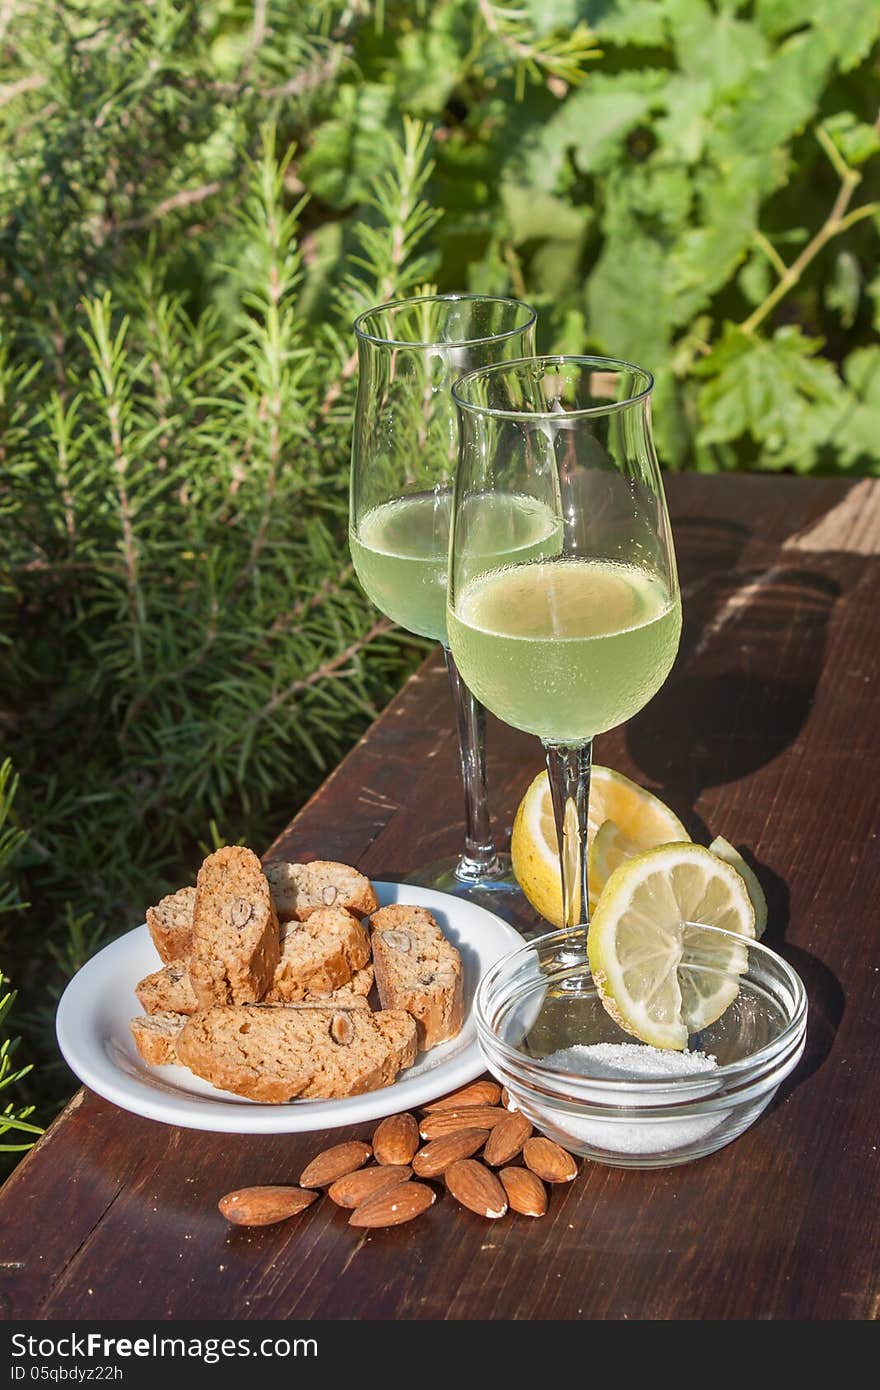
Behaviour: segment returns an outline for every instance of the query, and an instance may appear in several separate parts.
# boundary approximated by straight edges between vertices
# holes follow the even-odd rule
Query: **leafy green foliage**
[[[16,996],[14,992],[1,993],[8,980],[0,973],[0,1155],[25,1152],[42,1132],[42,1127],[32,1122],[35,1106],[5,1100],[4,1092],[8,1093],[31,1072],[31,1066],[16,1067],[12,1061],[19,1039],[8,1035],[8,1015]]]
[[[730,327],[717,347],[695,367],[697,374],[708,378],[700,397],[701,412],[708,422],[700,435],[701,444],[724,444],[746,435],[781,463],[802,470],[812,462],[811,454],[801,455],[802,440],[809,438],[807,415],[818,407],[835,408],[839,393],[839,381],[831,365],[817,356],[820,342],[805,338],[798,328],[790,326],[778,329],[772,338],[756,344],[742,330]]]
[[[31,1066],[15,1067],[12,1059],[20,1040],[9,1033],[9,1014],[15,999],[15,993],[3,990],[8,980],[0,970],[0,1155],[22,1152],[30,1147],[41,1130],[31,1119],[35,1106],[6,1099],[3,1093],[12,1094],[12,1087],[18,1087],[31,1070]],[[0,765],[0,912],[7,913],[21,908],[15,884],[10,879],[12,863],[25,839],[25,833],[13,820],[13,805],[18,783],[7,758]]]
[[[655,371],[658,439],[666,466],[880,472],[880,278],[875,271],[880,220],[880,150],[876,82],[880,11],[857,0],[253,0],[14,0],[0,12],[0,724],[22,777],[21,816],[32,831],[16,862],[41,935],[7,942],[31,1046],[43,1037],[40,1079],[50,1077],[52,1007],[65,978],[105,940],[142,919],[144,903],[186,879],[204,848],[227,839],[265,843],[357,736],[424,650],[371,610],[353,578],[347,550],[347,473],[356,368],[350,322],[367,305],[423,286],[518,294],[538,306],[542,349],[627,355]]]

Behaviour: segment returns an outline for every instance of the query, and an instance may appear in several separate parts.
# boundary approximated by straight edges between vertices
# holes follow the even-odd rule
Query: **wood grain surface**
[[[230,1228],[215,1209],[218,1198],[233,1187],[292,1181],[324,1143],[370,1135],[372,1125],[325,1134],[267,1137],[222,1136],[175,1129],[126,1114],[82,1091],[0,1192],[0,1310],[12,1318],[153,1318],[588,1319],[643,1318],[866,1319],[880,1317],[878,1068],[880,754],[877,739],[880,666],[880,482],[680,476],[668,480],[686,615],[681,652],[666,688],[627,727],[597,740],[596,757],[653,788],[679,813],[697,840],[720,833],[748,852],[766,889],[771,913],[767,939],[802,974],[811,1004],[806,1057],[757,1124],[727,1149],[690,1165],[656,1172],[623,1171],[585,1163],[575,1183],[553,1191],[545,1219],[486,1222],[444,1199],[409,1227],[357,1234],[328,1200],[280,1226],[251,1231]],[[349,859],[374,876],[394,878],[460,847],[461,803],[444,671],[434,658],[422,668],[274,845],[271,854]],[[507,835],[518,798],[542,762],[538,741],[491,723],[489,771],[499,836]]]

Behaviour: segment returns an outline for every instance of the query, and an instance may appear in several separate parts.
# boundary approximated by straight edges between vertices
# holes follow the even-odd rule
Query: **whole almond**
[[[347,1046],[353,1041],[355,1034],[355,1028],[350,1016],[346,1011],[338,1011],[332,1015],[330,1026],[330,1035],[336,1043],[343,1046]]]
[[[235,929],[240,930],[248,923],[253,913],[253,906],[246,898],[240,898],[233,901],[229,909],[229,915],[231,924]]]
[[[386,1117],[379,1124],[373,1136],[373,1151],[375,1157],[379,1164],[402,1165],[409,1164],[419,1145],[419,1127],[414,1117],[407,1112]]]
[[[524,1216],[539,1217],[546,1213],[548,1204],[547,1190],[539,1177],[527,1168],[514,1166],[501,1169],[499,1176],[512,1210]]]
[[[502,1106],[509,1111],[514,1111],[518,1110],[518,1106],[512,1097],[507,1087],[502,1087],[500,1101]]]
[[[345,1208],[354,1209],[375,1193],[398,1185],[409,1180],[413,1171],[408,1165],[398,1166],[385,1165],[363,1168],[336,1180],[327,1190],[328,1197],[338,1205]]]
[[[301,1187],[318,1188],[328,1186],[340,1178],[362,1167],[366,1163],[372,1152],[370,1145],[359,1141],[349,1141],[331,1147],[321,1152],[306,1166],[300,1177]]]
[[[556,1143],[544,1137],[527,1138],[523,1146],[523,1158],[528,1168],[540,1178],[549,1183],[560,1183],[572,1181],[577,1173],[577,1166],[573,1157]]]
[[[263,1226],[273,1224],[297,1215],[317,1199],[318,1193],[291,1186],[252,1186],[231,1192],[221,1198],[218,1204],[221,1214],[231,1223],[241,1226]]]
[[[472,1106],[448,1111],[436,1112],[422,1117],[419,1127],[421,1136],[428,1141],[463,1128],[481,1128],[490,1129],[507,1117],[508,1112],[499,1107]]]
[[[381,941],[390,949],[404,953],[410,952],[412,942],[409,934],[403,930],[395,929],[391,929],[379,934]]]
[[[489,1136],[489,1131],[477,1128],[467,1128],[435,1139],[426,1144],[412,1159],[413,1172],[419,1177],[432,1178],[442,1174],[452,1163],[464,1158],[469,1158],[483,1145]]]
[[[426,1185],[409,1181],[378,1192],[361,1203],[352,1213],[348,1223],[354,1227],[380,1228],[400,1225],[413,1219],[428,1209],[436,1199],[435,1191]]]
[[[488,1080],[478,1080],[463,1088],[423,1107],[424,1113],[435,1113],[464,1108],[470,1106],[497,1106],[501,1095],[501,1088],[496,1082]]]
[[[495,1168],[510,1162],[521,1150],[525,1142],[533,1133],[532,1125],[521,1112],[510,1112],[493,1129],[486,1144],[484,1155],[484,1160]]]
[[[504,1189],[495,1174],[476,1159],[467,1158],[456,1161],[447,1168],[444,1175],[447,1188],[458,1202],[479,1216],[490,1219],[497,1219],[504,1216],[509,1208]]]

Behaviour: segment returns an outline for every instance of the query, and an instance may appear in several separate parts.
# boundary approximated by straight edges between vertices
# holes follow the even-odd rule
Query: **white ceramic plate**
[[[428,908],[463,957],[465,1024],[457,1037],[426,1052],[389,1087],[342,1100],[294,1101],[278,1105],[256,1103],[217,1089],[180,1066],[149,1068],[135,1049],[128,1021],[142,1012],[134,990],[138,981],[161,965],[145,924],[135,929],[97,953],[72,979],[61,998],[56,1019],[57,1038],[64,1058],[80,1080],[104,1098],[140,1116],[187,1128],[230,1133],[279,1133],[319,1130],[375,1119],[426,1103],[475,1079],[485,1068],[477,1043],[472,1008],[479,978],[500,956],[522,944],[522,937],[493,913],[473,903],[436,891],[405,884],[374,882],[375,892],[382,905],[400,901]]]

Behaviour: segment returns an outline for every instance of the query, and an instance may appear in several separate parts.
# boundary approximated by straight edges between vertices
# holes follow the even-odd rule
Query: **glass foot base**
[[[472,875],[460,857],[452,857],[432,862],[405,876],[404,882],[437,890],[475,903],[493,912],[511,925],[527,939],[546,933],[550,928],[548,923],[534,910],[522,892],[512,871],[509,854],[498,853],[493,863],[497,866],[493,871]]]

